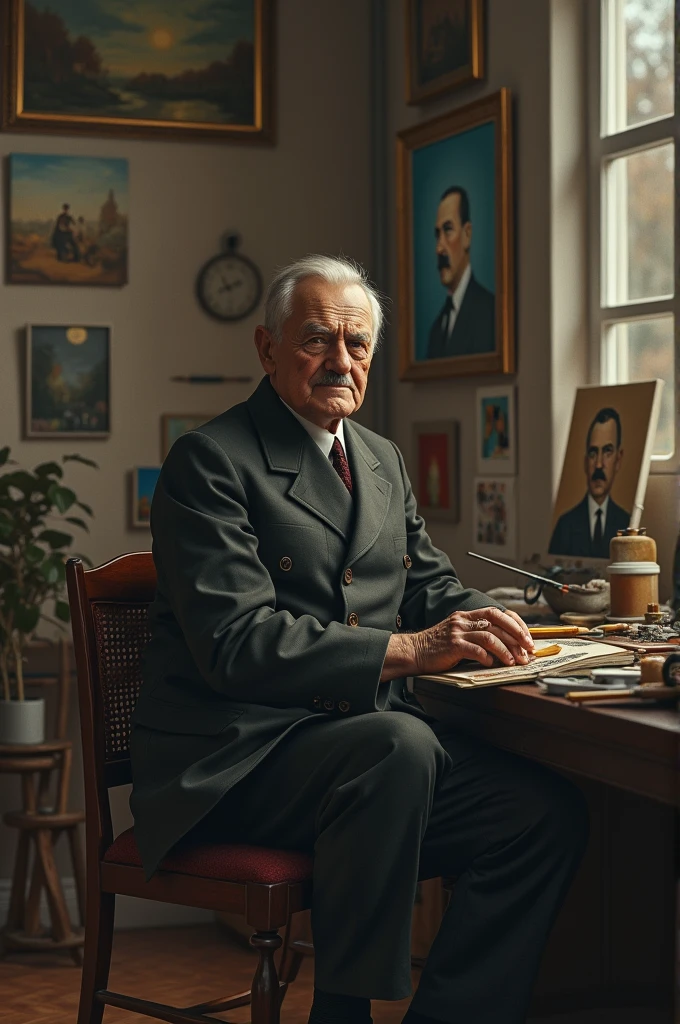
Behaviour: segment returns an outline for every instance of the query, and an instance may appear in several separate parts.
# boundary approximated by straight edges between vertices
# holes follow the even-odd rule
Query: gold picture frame
[[[88,83],[87,106],[92,108],[92,113],[79,110],[63,111],[69,101],[77,107],[79,75],[84,78],[78,63],[73,64],[75,100],[62,98],[62,109],[43,109],[27,107],[25,91],[25,45],[26,41],[25,0],[7,0],[2,5],[2,35],[4,62],[1,124],[2,130],[79,135],[105,135],[194,141],[198,140],[254,142],[272,142],[274,138],[273,88],[274,78],[275,0],[252,0],[252,41],[246,40],[242,45],[252,47],[252,77],[237,81],[234,94],[245,108],[252,109],[252,116],[239,122],[209,118],[210,108],[220,107],[207,76],[203,86],[192,79],[191,87],[199,92],[192,99],[176,98],[176,90],[188,88],[177,73],[151,75],[141,63],[136,78],[150,109],[185,105],[189,101],[206,119],[167,118],[147,112],[145,116],[117,116],[111,112],[112,100],[122,105],[123,90],[131,88],[128,82],[121,86],[109,81],[101,59],[98,86],[107,103],[102,103],[102,112],[96,112],[91,93],[92,85]],[[150,46],[160,51],[173,45],[172,33],[162,27],[155,31],[165,34]],[[73,41],[68,33],[72,26],[56,10],[61,22],[60,29],[71,46],[81,43],[80,37]],[[233,50],[224,64],[225,81],[243,71],[232,67]],[[165,79],[155,86],[156,90],[162,86],[167,92],[149,92],[153,79]],[[38,93],[52,97],[52,92],[42,82]],[[183,74],[199,75],[203,70],[187,67]],[[206,75],[214,53],[206,53]],[[85,42],[100,56],[88,37]],[[247,101],[243,96],[243,81],[247,92]],[[208,35],[207,26],[203,26],[203,35]],[[79,99],[85,95],[83,83]],[[201,98],[201,87],[207,91]]]
[[[427,380],[455,376],[511,374],[515,372],[512,146],[511,93],[504,88],[495,93],[399,133],[397,141],[397,187],[399,311],[399,375],[402,380]],[[453,238],[454,249],[448,247],[448,239]]]
[[[447,25],[427,23],[427,0],[407,0],[405,8],[406,78],[406,103],[418,104],[484,78],[484,0],[449,0],[450,11],[447,11]],[[441,3],[437,8],[441,15]]]

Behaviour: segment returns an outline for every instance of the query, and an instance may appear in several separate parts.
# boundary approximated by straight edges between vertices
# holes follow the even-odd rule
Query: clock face
[[[248,260],[231,252],[211,259],[201,271],[197,284],[198,297],[205,310],[212,316],[220,320],[229,321],[241,319],[253,311],[259,302],[262,289],[261,279],[258,269]]]

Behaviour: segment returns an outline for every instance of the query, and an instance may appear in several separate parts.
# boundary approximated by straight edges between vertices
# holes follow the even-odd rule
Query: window
[[[593,371],[602,383],[622,383],[658,377],[665,381],[654,453],[656,462],[676,468],[676,325],[675,139],[679,126],[675,111],[675,17],[673,0],[605,0],[592,4],[590,17],[600,21],[589,26],[593,49],[590,62],[600,94],[598,105],[593,90],[590,102],[599,107],[600,116],[590,135],[591,173],[592,251],[600,253],[599,268],[593,267]]]

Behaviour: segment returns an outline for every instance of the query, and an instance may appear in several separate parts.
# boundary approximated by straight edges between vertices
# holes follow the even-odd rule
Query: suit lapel
[[[352,499],[330,463],[306,431],[285,406],[271,385],[269,378],[265,376],[247,403],[255,428],[259,435],[269,467],[272,472],[289,474],[293,478],[288,494],[291,499],[323,521],[346,540],[350,534],[353,511]]]
[[[344,433],[353,481],[353,490],[356,507],[355,526],[349,546],[345,565],[350,566],[368,550],[373,546],[383,526],[388,510],[392,487],[391,483],[378,474],[379,461],[371,450],[360,437],[349,421],[344,420]]]

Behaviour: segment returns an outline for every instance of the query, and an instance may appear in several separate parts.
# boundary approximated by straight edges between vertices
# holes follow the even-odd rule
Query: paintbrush
[[[468,551],[467,555],[522,575],[539,581],[543,583],[554,587],[564,593],[570,592],[572,588],[571,585],[560,583],[555,580],[532,573],[473,552]]]

